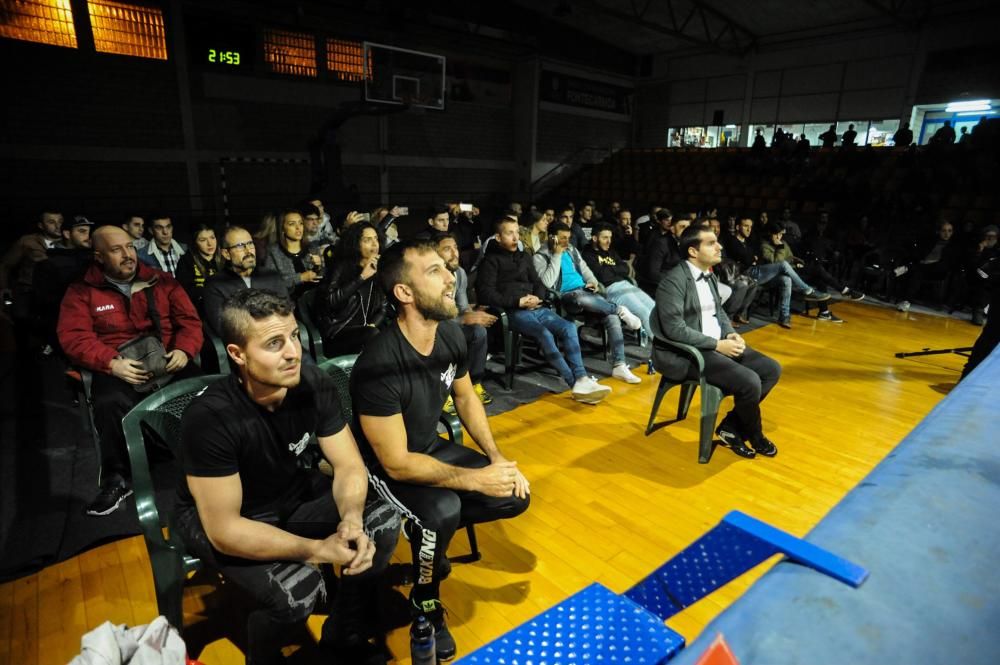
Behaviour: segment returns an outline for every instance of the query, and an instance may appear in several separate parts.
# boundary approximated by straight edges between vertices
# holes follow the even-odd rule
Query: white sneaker
[[[631,371],[627,364],[622,364],[614,366],[612,373],[612,377],[630,384],[637,384],[642,382],[641,378],[633,373]]]
[[[900,277],[908,272],[908,266],[899,266],[893,270],[895,276]]]
[[[618,315],[626,325],[629,330],[639,330],[642,326],[641,320],[634,314],[624,306],[619,306],[618,311]]]
[[[603,400],[613,389],[599,384],[596,380],[589,376],[585,376],[578,379],[575,383],[572,390],[572,396],[574,400],[588,404],[596,404]]]
[[[897,304],[897,309],[902,312],[908,312],[911,306],[909,301],[903,300]]]

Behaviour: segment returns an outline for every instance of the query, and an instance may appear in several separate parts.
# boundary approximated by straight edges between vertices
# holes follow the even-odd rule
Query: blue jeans
[[[779,320],[787,320],[790,316],[790,304],[793,287],[797,290],[806,292],[814,290],[801,279],[787,261],[782,262],[751,266],[749,273],[761,286],[775,279],[779,280],[780,293],[779,312]]]
[[[506,310],[512,331],[534,338],[541,346],[546,360],[555,368],[571,388],[576,380],[587,375],[581,356],[578,334],[575,324],[559,316],[547,308],[541,307],[533,310],[519,309]],[[556,338],[561,342],[564,353],[560,353]]]
[[[571,309],[581,310],[585,312],[603,315],[603,324],[608,336],[608,342],[610,347],[612,367],[625,363],[624,339],[621,327],[621,320],[617,313],[619,307],[602,296],[589,291],[583,288],[579,288],[559,294],[564,305]]]
[[[650,322],[650,316],[655,303],[651,297],[639,288],[626,280],[622,280],[614,283],[606,288],[605,297],[612,302],[625,307],[640,319],[647,338],[652,339],[653,335]]]

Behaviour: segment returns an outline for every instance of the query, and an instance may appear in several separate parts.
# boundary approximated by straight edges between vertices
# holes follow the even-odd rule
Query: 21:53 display
[[[226,64],[235,66],[239,66],[241,63],[241,57],[239,51],[224,51],[213,49],[208,49],[208,62],[213,63]]]

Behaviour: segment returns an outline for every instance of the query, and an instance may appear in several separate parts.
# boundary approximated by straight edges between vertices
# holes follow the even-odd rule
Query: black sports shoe
[[[117,510],[125,499],[133,493],[132,488],[127,485],[120,477],[116,477],[105,482],[101,487],[97,496],[86,509],[86,514],[96,516],[105,516],[110,514]]]
[[[803,296],[806,301],[813,302],[821,302],[825,301],[830,300],[831,296],[824,292],[819,291],[815,289],[810,289],[809,291],[805,292]]]
[[[759,435],[761,436],[751,443],[753,448],[757,454],[768,457],[774,457],[778,451],[774,443],[769,440],[765,435]]]
[[[415,618],[421,614],[425,615],[435,628],[435,649],[437,658],[439,662],[449,661],[455,658],[457,651],[456,643],[447,626],[445,619],[445,609],[440,600],[435,599],[421,602],[413,601]]]
[[[739,456],[750,459],[754,458],[756,454],[754,450],[745,445],[743,437],[723,422],[716,430],[716,434],[722,442],[722,445],[730,449]]]

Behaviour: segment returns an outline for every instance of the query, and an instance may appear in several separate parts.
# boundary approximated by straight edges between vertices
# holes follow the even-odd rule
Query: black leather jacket
[[[361,269],[356,265],[347,265],[342,263],[332,269],[329,280],[321,286],[315,300],[315,320],[325,341],[332,340],[348,328],[360,328],[366,325],[380,327],[387,313],[387,299],[375,277],[365,280],[360,277]]]

